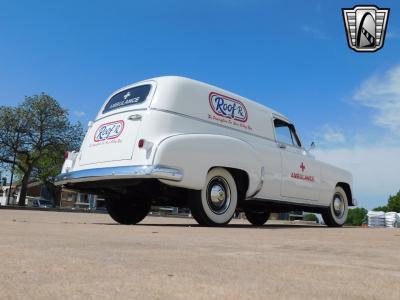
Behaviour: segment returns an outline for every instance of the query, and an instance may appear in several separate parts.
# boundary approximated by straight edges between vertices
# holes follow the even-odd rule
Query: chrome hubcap
[[[335,194],[333,201],[333,209],[336,216],[337,217],[342,217],[344,213],[345,207],[343,198],[339,194]]]
[[[207,189],[207,202],[209,207],[214,213],[218,214],[222,214],[226,212],[229,207],[231,199],[229,186],[225,179],[221,177],[214,177],[209,183]]]
[[[218,184],[216,184],[212,186],[210,194],[210,200],[212,201],[213,205],[217,207],[221,207],[226,197],[225,192],[222,186]]]

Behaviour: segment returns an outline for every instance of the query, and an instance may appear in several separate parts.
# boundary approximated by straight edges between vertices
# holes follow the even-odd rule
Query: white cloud
[[[77,117],[82,117],[86,115],[87,114],[83,111],[73,111],[73,114]]]
[[[346,137],[345,135],[340,129],[334,128],[330,125],[329,124],[325,124],[320,130],[314,133],[314,138],[317,144],[323,146],[329,145],[330,146],[346,143]]]
[[[356,92],[353,97],[354,102],[366,107],[372,108],[375,111],[374,120],[375,125],[388,129],[396,135],[400,135],[400,65],[398,65],[389,70],[382,76],[374,76],[364,81]]]
[[[328,125],[324,126],[323,138],[326,142],[333,143],[344,143],[346,140],[345,136],[343,133],[336,129],[334,129]]]
[[[324,32],[318,28],[314,26],[308,25],[303,25],[301,28],[302,31],[312,36],[317,39],[324,40],[328,39],[327,35]]]
[[[361,206],[371,209],[377,206],[386,204],[389,195],[397,193],[400,189],[400,177],[399,173],[400,167],[400,147],[371,146],[370,147],[341,148],[329,150],[321,149],[316,149],[314,153],[317,159],[330,163],[334,165],[348,170],[353,174],[354,182],[354,188],[355,197],[358,199]]]
[[[389,196],[397,193],[400,189],[400,68],[399,64],[381,75],[371,77],[363,82],[355,92],[352,101],[357,104],[372,110],[373,116],[373,124],[382,130],[378,130],[381,134],[373,133],[364,128],[353,128],[350,133],[329,125],[324,125],[316,135],[320,140],[321,146],[329,146],[331,149],[317,148],[314,152],[316,158],[331,164],[348,170],[353,174],[354,182],[354,195],[359,201],[360,205],[369,209],[386,204]],[[369,123],[369,119],[364,122]]]

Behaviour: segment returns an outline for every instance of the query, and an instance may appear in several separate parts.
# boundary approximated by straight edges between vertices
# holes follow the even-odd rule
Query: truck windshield
[[[141,103],[145,101],[151,89],[151,85],[143,85],[127,89],[118,93],[111,98],[106,105],[103,111],[103,114],[108,112],[119,108],[136,104]]]

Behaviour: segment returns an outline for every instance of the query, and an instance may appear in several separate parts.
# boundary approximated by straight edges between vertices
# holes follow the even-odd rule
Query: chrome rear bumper
[[[152,166],[143,165],[141,166],[130,166],[116,167],[100,168],[80,170],[67,173],[62,173],[55,178],[55,185],[62,185],[70,183],[75,183],[97,181],[110,180],[123,179],[146,178],[164,179],[176,181],[181,181],[183,177],[183,174],[181,170],[160,165]]]

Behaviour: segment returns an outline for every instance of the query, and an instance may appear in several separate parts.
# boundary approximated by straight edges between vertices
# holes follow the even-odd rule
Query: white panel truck
[[[248,99],[208,84],[182,77],[166,76],[142,81],[122,88],[113,93],[102,106],[94,122],[90,123],[86,135],[79,151],[69,152],[62,169],[62,173],[56,178],[56,184],[77,190],[100,195],[105,198],[108,211],[113,219],[122,224],[136,224],[145,218],[152,205],[164,205],[190,208],[193,216],[199,224],[209,226],[225,225],[229,222],[236,211],[244,211],[248,220],[255,225],[264,225],[272,211],[298,210],[321,213],[327,226],[342,226],[346,219],[349,206],[357,205],[352,195],[352,177],[349,172],[316,160],[303,145],[294,125],[284,115]]]

